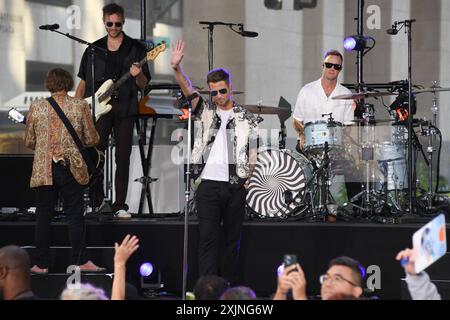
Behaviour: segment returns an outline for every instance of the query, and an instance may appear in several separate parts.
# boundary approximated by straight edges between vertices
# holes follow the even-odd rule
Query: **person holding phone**
[[[330,260],[327,272],[320,277],[321,289],[321,300],[327,300],[359,299],[363,293],[363,282],[364,276],[361,270],[360,264],[352,258],[343,256]],[[278,278],[278,285],[273,300],[288,300],[289,292],[292,291],[292,300],[307,300],[306,286],[307,284],[304,272],[299,263],[295,263],[283,269]]]

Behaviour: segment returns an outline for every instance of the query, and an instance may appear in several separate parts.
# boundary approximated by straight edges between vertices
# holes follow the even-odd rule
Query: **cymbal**
[[[210,90],[198,90],[199,93],[203,95],[208,95],[210,94]],[[231,93],[236,94],[244,94],[244,92],[242,91],[234,91]]]
[[[432,93],[446,91],[450,91],[450,88],[434,87],[429,87],[431,88],[427,88],[416,90],[414,90],[414,93],[425,93],[430,92]]]
[[[367,92],[362,92],[349,94],[341,95],[332,97],[333,100],[355,100],[368,98],[373,97],[388,96],[393,95],[397,95],[396,93],[386,92],[369,92],[365,91]]]
[[[268,115],[273,114],[271,115],[280,114],[288,114],[292,111],[291,110],[277,107],[258,105],[244,105],[243,107],[249,111],[255,114],[266,114]]]

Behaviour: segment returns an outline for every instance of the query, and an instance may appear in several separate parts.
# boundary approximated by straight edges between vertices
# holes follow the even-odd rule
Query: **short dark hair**
[[[332,49],[332,50],[327,51],[324,56],[324,60],[329,56],[338,56],[341,60],[342,63],[343,61],[343,55],[337,50]]]
[[[25,275],[29,274],[30,263],[30,259],[28,253],[22,248],[15,245],[11,245],[0,248],[0,265],[6,266],[7,268],[14,269],[15,271]]]
[[[69,92],[73,89],[74,83],[72,76],[69,72],[61,68],[54,68],[49,71],[44,82],[45,86],[49,92],[53,93],[63,91]]]
[[[360,287],[363,288],[363,281],[365,277],[365,272],[363,266],[356,260],[352,258],[345,256],[342,256],[335,258],[330,261],[328,267],[329,269],[334,266],[345,266],[351,269],[352,270],[353,278],[354,282]]]
[[[221,296],[229,287],[229,283],[224,279],[218,276],[214,275],[207,275],[199,278],[194,288],[194,294],[196,300],[219,300]]]
[[[210,71],[207,76],[207,83],[216,83],[221,81],[225,81],[227,85],[229,85],[231,81],[231,77],[229,72],[226,70],[222,68],[218,68]]]
[[[122,16],[123,19],[125,19],[124,8],[121,6],[115,3],[111,3],[106,5],[103,7],[103,17],[105,17],[107,15],[117,14]]]

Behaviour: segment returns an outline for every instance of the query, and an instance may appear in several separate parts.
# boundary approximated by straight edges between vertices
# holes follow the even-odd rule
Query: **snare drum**
[[[304,193],[312,189],[312,184],[307,185],[313,175],[313,168],[309,160],[302,154],[286,149],[280,150],[271,146],[270,148],[260,148],[256,165],[252,176],[249,182],[249,190],[246,198],[248,207],[258,216],[264,218],[284,218],[307,209],[307,204],[302,203]]]
[[[317,121],[315,122],[309,122],[305,124],[305,151],[323,150],[325,146],[325,142],[328,142],[329,148],[338,148],[342,147],[343,126],[340,122],[335,122],[331,127],[327,121]]]

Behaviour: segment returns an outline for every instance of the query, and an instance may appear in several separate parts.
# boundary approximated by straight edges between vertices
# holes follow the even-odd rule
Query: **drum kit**
[[[283,219],[292,217],[298,219],[305,217],[326,217],[328,213],[336,214],[336,205],[329,189],[333,174],[333,163],[338,160],[343,148],[343,125],[335,121],[330,113],[328,120],[305,123],[305,142],[304,151],[299,150],[281,149],[277,146],[260,147],[257,162],[249,182],[249,189],[247,197],[247,204],[250,211],[258,217],[265,218]]]
[[[293,219],[334,220],[338,215],[349,219],[360,218],[386,222],[400,217],[407,212],[408,172],[408,128],[399,116],[398,110],[391,110],[386,106],[392,119],[375,120],[375,109],[373,104],[365,104],[361,119],[354,120],[354,125],[346,126],[334,120],[332,114],[322,114],[323,120],[306,123],[304,127],[305,141],[303,150],[293,150],[278,146],[264,146],[259,148],[257,161],[248,185],[247,206],[252,216],[263,219]],[[413,142],[415,154],[421,151],[428,166],[428,191],[417,201],[427,214],[436,209],[434,200],[437,195],[437,187],[433,189],[433,158],[436,151],[434,144],[437,140],[435,135],[441,135],[437,126],[438,107],[436,93],[450,90],[450,88],[433,87],[415,90],[414,94],[429,92],[434,94],[432,111],[433,121],[419,120],[414,123],[414,129],[420,128],[419,135],[428,137],[429,144],[424,152],[415,131]],[[348,197],[348,202],[337,204],[330,192],[330,187],[337,175],[343,175],[347,182],[356,182],[360,192]],[[384,97],[398,94],[391,91],[382,92],[367,91],[346,95],[331,98],[353,100]],[[275,107],[252,105],[245,107],[256,115],[267,114],[280,114],[286,111]]]

